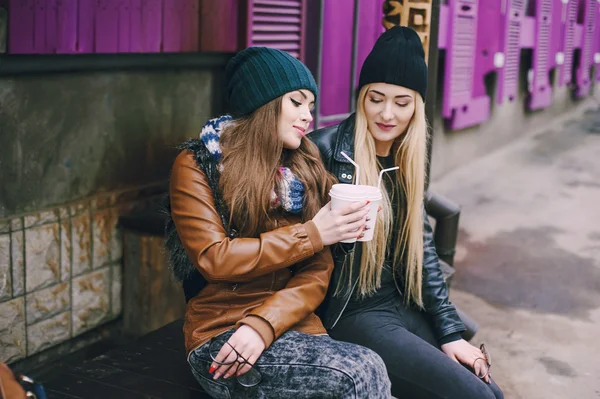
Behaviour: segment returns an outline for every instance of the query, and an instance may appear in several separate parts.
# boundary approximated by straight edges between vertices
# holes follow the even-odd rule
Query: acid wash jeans
[[[260,357],[254,366],[262,374],[262,381],[257,385],[248,389],[237,383],[235,376],[228,379],[213,380],[208,370],[212,362],[209,354],[208,343],[198,348],[190,354],[188,361],[195,377],[207,393],[216,399],[260,398],[277,399],[282,398],[305,399],[378,399],[391,397],[391,384],[383,360],[373,351],[358,345],[336,341],[326,335],[315,336],[293,331],[288,331],[275,341]],[[233,329],[215,338],[220,347],[230,338],[234,331]]]

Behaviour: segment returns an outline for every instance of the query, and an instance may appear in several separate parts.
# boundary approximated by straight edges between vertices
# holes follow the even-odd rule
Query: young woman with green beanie
[[[490,377],[491,360],[484,348],[477,348],[460,338],[465,328],[448,296],[448,289],[443,279],[433,240],[432,230],[423,207],[428,128],[425,116],[424,102],[427,88],[427,71],[422,44],[417,33],[409,28],[396,26],[382,34],[367,57],[361,69],[356,113],[338,125],[318,130],[309,136],[318,146],[327,169],[343,183],[350,183],[355,168],[339,152],[343,151],[361,166],[357,178],[362,184],[377,185],[379,171],[394,166],[401,167],[396,172],[387,174],[382,189],[383,199],[371,242],[359,242],[355,245],[339,244],[332,248],[336,265],[325,303],[320,314],[332,338],[363,345],[375,351],[384,359],[392,384],[392,394],[399,398],[499,399],[504,395]]]
[[[227,96],[232,113],[207,122],[198,139],[185,143],[173,166],[170,185],[166,244],[175,276],[183,283],[187,304],[184,327],[185,343],[192,372],[202,387],[215,398],[389,398],[390,383],[382,360],[375,352],[360,346],[331,339],[314,311],[324,299],[333,267],[333,260],[327,245],[362,234],[368,208],[365,201],[353,204],[341,211],[332,211],[325,205],[333,178],[324,170],[317,147],[305,137],[317,91],[313,76],[301,62],[283,51],[254,46],[239,53],[226,66]]]

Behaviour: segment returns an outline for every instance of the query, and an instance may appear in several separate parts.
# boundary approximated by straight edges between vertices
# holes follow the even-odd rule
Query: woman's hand
[[[476,375],[480,375],[486,372],[481,368],[485,367],[485,361],[474,362],[479,358],[484,359],[484,356],[480,349],[468,343],[466,340],[461,339],[442,345],[441,347],[442,351],[448,355],[452,359],[458,362],[466,365],[473,369],[475,367],[474,371]],[[490,383],[490,374],[489,372],[484,378],[485,382]]]
[[[237,377],[247,372],[260,356],[265,349],[265,344],[259,333],[251,327],[243,324],[230,338],[223,346],[215,358],[219,362],[229,364],[225,365],[220,365],[214,361],[208,371],[215,374],[213,378],[215,380],[222,376],[226,379],[232,376],[237,372]],[[238,356],[240,355],[248,362],[238,369],[239,363],[244,361]]]
[[[312,220],[315,224],[321,236],[322,241],[325,246],[334,244],[343,240],[357,238],[362,234],[366,223],[366,217],[369,211],[368,201],[359,201],[337,210],[331,210],[330,202],[323,207],[315,216]]]

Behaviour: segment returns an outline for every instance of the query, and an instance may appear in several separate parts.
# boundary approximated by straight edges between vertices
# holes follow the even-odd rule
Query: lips
[[[376,123],[380,130],[385,131],[389,131],[393,129],[396,125],[389,125],[380,123]]]
[[[307,130],[303,128],[298,126],[294,126],[294,127],[298,132],[300,135],[304,137],[305,136],[305,132]]]

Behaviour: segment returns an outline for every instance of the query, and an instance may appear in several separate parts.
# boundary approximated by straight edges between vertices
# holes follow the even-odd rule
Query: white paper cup
[[[377,219],[377,211],[382,200],[382,195],[380,189],[374,186],[365,186],[367,194],[366,200],[370,201],[369,205],[370,209],[369,213],[367,215],[368,220],[366,224],[368,229],[364,231],[362,239],[358,239],[358,241],[363,242],[371,241],[373,239],[374,231]]]
[[[347,184],[334,184],[329,193],[331,200],[331,209],[335,210],[343,208],[352,203],[360,201],[366,201],[369,190],[366,188],[370,186]],[[351,243],[356,242],[356,238],[339,241],[345,243]]]

